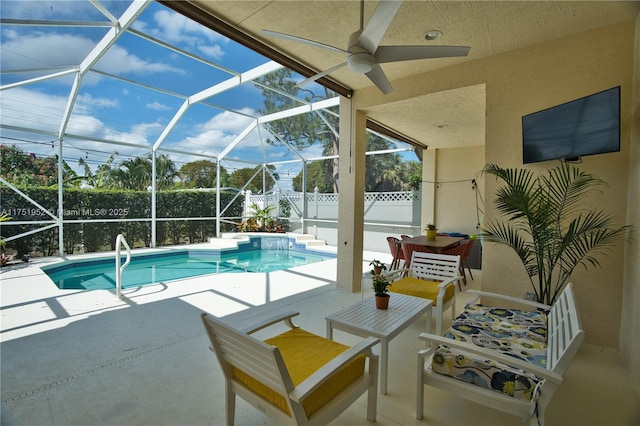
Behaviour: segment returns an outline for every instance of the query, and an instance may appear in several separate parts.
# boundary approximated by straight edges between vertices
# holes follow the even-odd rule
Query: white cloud
[[[168,72],[184,75],[186,73],[182,70],[161,62],[153,62],[147,61],[129,52],[120,46],[114,45],[109,49],[96,65],[96,68],[114,74],[144,74]]]
[[[155,102],[147,103],[145,106],[146,108],[157,111],[168,111],[172,109],[171,107],[160,103],[156,101]]]
[[[192,127],[196,133],[177,142],[170,143],[171,148],[204,154],[217,156],[243,132],[250,124],[253,119],[234,113],[225,111],[216,115],[209,120],[199,125]],[[261,151],[256,150],[260,145],[259,133],[255,129],[247,135],[236,149],[241,150],[248,149],[253,157],[257,155],[261,155]],[[246,108],[241,111],[251,115],[256,112],[249,108]]]
[[[170,42],[182,42],[186,41],[190,43],[196,40],[202,41],[203,38],[211,42],[215,42],[226,41],[227,39],[219,34],[191,20],[180,14],[166,10],[161,10],[155,13],[153,17],[160,33]]]
[[[13,31],[3,31],[2,55],[3,69],[37,68],[66,66],[73,67],[78,67],[96,45],[95,41],[84,37],[68,34],[33,32],[29,34],[24,34]],[[144,74],[170,72],[176,74],[185,75],[184,71],[162,62],[147,61],[119,46],[114,44],[97,63],[96,68],[106,72],[117,74]]]
[[[74,111],[71,116],[67,129],[69,133],[80,135],[86,135],[89,137],[104,138],[107,131],[105,124],[98,118],[94,116],[82,114],[81,112],[76,112]]]
[[[251,123],[252,119],[239,114],[232,113],[232,112],[225,111],[216,115],[206,122],[199,126],[200,131],[206,132],[213,129],[219,130],[228,133],[233,133],[237,134],[242,131]],[[238,111],[252,116],[256,116],[258,115],[256,111],[250,108],[244,108]]]
[[[4,91],[0,101],[0,107],[3,112],[1,119],[3,125],[22,127],[54,132],[59,131],[62,121],[62,114],[66,107],[67,97],[47,94],[25,88],[19,87]],[[150,146],[151,135],[157,134],[165,125],[158,122],[150,123],[137,123],[130,125],[128,130],[119,130],[111,128],[95,115],[95,110],[99,108],[114,108],[118,106],[118,100],[114,99],[94,97],[87,95],[78,96],[77,101],[67,127],[69,133],[104,139],[131,142]],[[87,141],[86,143],[90,146],[96,143]],[[98,148],[105,150],[104,144],[98,144],[103,148]]]
[[[211,59],[220,59],[225,53],[222,45],[229,43],[227,38],[177,13],[166,10],[161,10],[153,14],[154,26],[138,20],[133,26],[137,29],[158,38],[177,45],[192,51],[198,50]]]
[[[19,87],[7,90],[5,90],[0,97],[0,108],[2,111],[0,118],[3,125],[14,126],[28,128],[34,128],[46,131],[57,132],[61,124],[62,114],[65,109],[67,101],[67,96],[59,96],[40,92]]]
[[[126,141],[126,142],[152,146],[151,140],[150,139],[152,134],[156,134],[163,129],[164,129],[165,125],[156,122],[154,123],[138,123],[133,125],[126,131],[119,131],[114,129],[108,128],[105,129],[105,138],[118,141]]]
[[[120,108],[120,100],[117,98],[95,97],[90,94],[85,93],[78,96],[76,100],[76,104],[74,108],[74,112],[82,112],[86,113],[89,111],[94,110],[98,108]]]
[[[220,59],[224,55],[224,51],[222,49],[219,45],[210,45],[206,46],[197,46],[197,47],[204,55],[214,59]]]
[[[95,44],[92,40],[67,34],[47,34],[35,32],[30,34],[22,34],[15,31],[5,31],[2,46],[2,69],[12,69],[41,67],[78,66],[82,60],[91,50]]]

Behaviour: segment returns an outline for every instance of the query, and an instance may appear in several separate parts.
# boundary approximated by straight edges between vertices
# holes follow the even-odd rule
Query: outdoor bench
[[[532,425],[543,425],[546,408],[586,335],[581,325],[571,284],[567,284],[552,306],[487,292],[468,291],[477,295],[454,320],[451,327],[443,336],[421,333],[419,338],[429,343],[430,348],[419,351],[418,359],[417,419],[423,419],[424,386],[429,385],[455,394],[480,404],[529,419]],[[527,310],[486,306],[475,302],[482,296],[514,302],[528,306]]]

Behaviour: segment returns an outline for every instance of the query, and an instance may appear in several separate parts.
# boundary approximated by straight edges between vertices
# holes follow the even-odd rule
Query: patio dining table
[[[398,241],[399,244],[415,244],[424,246],[437,253],[441,253],[442,251],[457,245],[465,238],[463,237],[438,236],[433,240],[427,239],[426,235],[422,235]]]

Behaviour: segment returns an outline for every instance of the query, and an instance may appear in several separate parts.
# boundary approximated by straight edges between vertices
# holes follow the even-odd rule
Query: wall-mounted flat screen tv
[[[567,161],[577,161],[582,156],[620,151],[620,85],[613,88],[537,112],[522,117],[523,143],[523,164],[559,159]]]

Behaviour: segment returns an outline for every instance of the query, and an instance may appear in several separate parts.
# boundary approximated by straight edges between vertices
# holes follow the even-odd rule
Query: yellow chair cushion
[[[298,328],[265,340],[267,344],[278,347],[295,387],[324,365],[349,348],[348,346],[318,336]],[[336,395],[364,373],[365,355],[360,355],[342,368],[301,402],[306,414],[310,416],[332,399]],[[285,397],[239,370],[234,368],[234,376],[257,394],[261,396],[291,415]]]
[[[437,296],[440,290],[438,286],[441,282],[429,281],[413,277],[405,277],[392,283],[388,291],[433,300],[433,306],[437,306]],[[446,301],[455,295],[455,286],[450,286],[445,289],[444,301]]]

